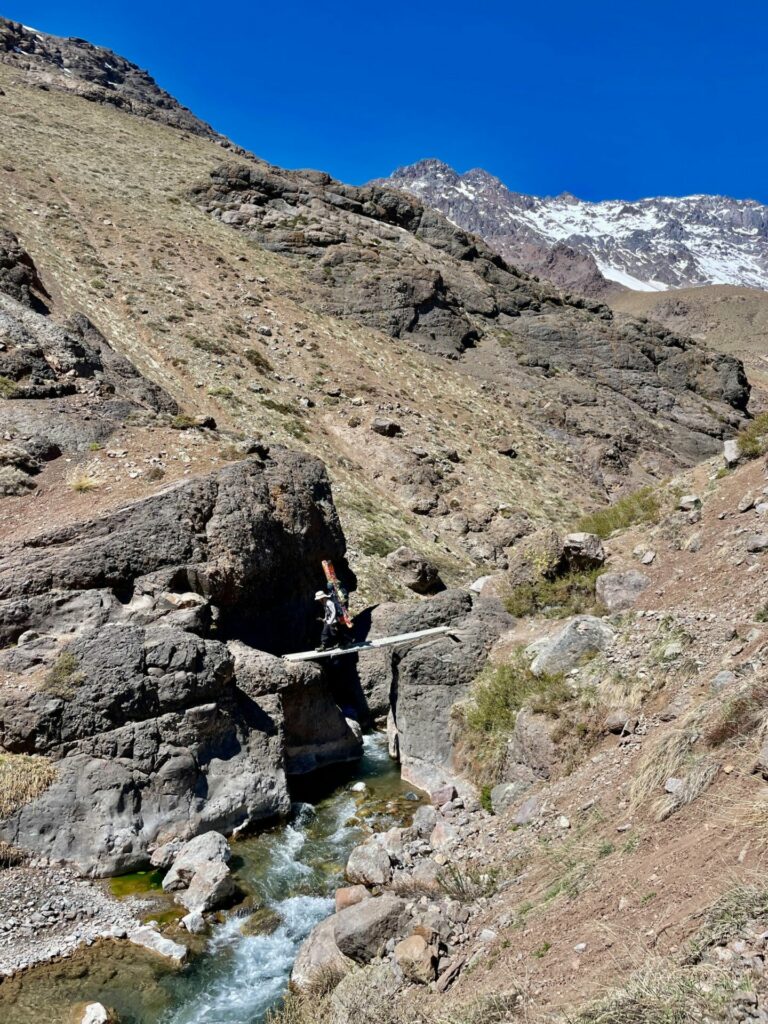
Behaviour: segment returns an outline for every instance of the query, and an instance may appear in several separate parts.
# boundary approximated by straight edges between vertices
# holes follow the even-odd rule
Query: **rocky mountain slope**
[[[460,175],[443,162],[429,159],[396,170],[385,182],[414,194],[449,217],[456,224],[481,236],[509,261],[569,289],[586,294],[608,295],[622,286],[645,292],[712,284],[738,285],[764,289],[768,284],[768,208],[755,201],[703,195],[589,203],[568,194],[552,197],[535,197],[509,191],[500,180],[478,168]]]
[[[719,351],[728,352],[743,361],[751,383],[764,393],[768,378],[768,293],[760,289],[721,285],[677,290],[671,295],[625,291],[611,296],[612,308],[637,316],[644,316],[663,324],[671,330],[702,341]]]
[[[492,1021],[489,1005],[472,1018],[465,1005],[480,992],[498,1001],[517,973],[531,977],[529,1006],[546,1014],[591,998],[609,971],[611,930],[655,934],[622,954],[614,976],[625,978],[632,955],[649,953],[672,926],[651,904],[657,893],[699,915],[723,891],[723,862],[746,879],[764,846],[717,838],[718,862],[696,859],[702,882],[691,898],[674,872],[709,792],[761,800],[763,725],[749,712],[732,747],[705,739],[721,718],[720,685],[738,699],[763,673],[764,472],[758,460],[729,474],[719,464],[721,449],[749,424],[750,386],[739,361],[662,326],[536,281],[436,211],[390,187],[349,187],[320,172],[282,171],[244,153],[224,165],[218,139],[158,119],[161,100],[117,105],[40,80],[40,66],[12,52],[0,65],[0,123],[5,143],[0,175],[0,480],[0,864],[14,863],[11,891],[61,884],[60,859],[91,877],[157,866],[200,916],[189,928],[209,928],[210,913],[234,898],[225,836],[286,815],[292,778],[360,756],[363,727],[382,722],[405,777],[433,795],[409,833],[374,835],[350,863],[348,905],[312,937],[302,963],[333,968],[309,1002],[312,1022],[386,1021],[379,989],[393,1021],[444,1019],[444,998],[463,1021]],[[288,665],[277,656],[313,641],[313,596],[329,556],[352,592],[359,636],[450,625],[452,631],[421,648],[380,651],[338,666]],[[12,972],[38,955],[25,940],[50,926],[43,920],[11,925],[2,968]],[[596,534],[562,530],[623,494],[607,512],[609,572],[596,578],[606,555]],[[612,856],[623,834],[649,887],[624,904],[625,862]],[[183,960],[189,932],[144,928],[151,950]],[[62,933],[56,902],[56,950],[104,933],[93,928]],[[483,719],[483,680],[513,683]],[[181,875],[188,840],[217,854]],[[648,761],[655,771],[639,804],[629,789]],[[751,952],[759,907],[737,934]],[[339,956],[373,972],[338,977]],[[566,845],[587,832],[605,853]],[[681,942],[692,932],[686,915],[668,941]],[[89,58],[79,69],[82,83],[99,76]],[[663,832],[649,801],[666,800]],[[367,1006],[338,1007],[362,990]],[[116,928],[124,917],[101,907]]]
[[[60,90],[72,93],[92,102],[112,105],[120,109],[187,131],[226,143],[224,139],[157,85],[148,73],[107,48],[96,46],[82,39],[57,37],[0,17],[0,61],[22,72],[26,80],[38,88]]]

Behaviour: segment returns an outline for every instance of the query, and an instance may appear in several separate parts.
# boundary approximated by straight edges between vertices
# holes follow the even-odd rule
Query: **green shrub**
[[[491,795],[491,786],[487,784],[482,786],[480,794],[480,801],[481,807],[489,813],[494,813]]]
[[[256,348],[247,348],[244,353],[245,358],[258,370],[265,372],[271,372],[273,367],[269,360]]]
[[[741,455],[747,459],[757,458],[768,452],[768,412],[764,412],[755,417],[737,436],[737,444]]]
[[[658,493],[652,487],[644,487],[637,491],[623,497],[613,504],[582,517],[578,524],[579,530],[596,534],[603,539],[609,537],[614,531],[624,529],[637,524],[658,522],[661,515],[662,507]]]
[[[223,355],[227,353],[227,348],[218,342],[212,339],[193,336],[191,339],[192,346],[196,349],[214,355]]]
[[[78,688],[85,680],[84,674],[78,670],[78,661],[70,651],[64,651],[60,655],[47,674],[41,689],[46,693],[63,700],[71,700]]]
[[[0,376],[0,398],[10,398],[14,397],[17,391],[17,385],[15,381],[5,376]]]
[[[170,423],[171,428],[177,430],[187,430],[195,427],[195,420],[189,416],[184,414],[180,414],[173,417]]]
[[[578,614],[600,614],[603,610],[596,596],[595,589],[597,577],[605,570],[599,568],[580,572],[571,572],[551,580],[543,577],[533,582],[520,585],[505,599],[505,607],[510,614],[516,617],[523,617],[542,613],[551,617],[560,617]]]
[[[563,706],[574,699],[574,694],[562,675],[545,675],[538,677],[531,672],[520,651],[510,663],[499,666],[486,668],[475,681],[468,699],[454,708],[454,716],[459,727],[459,746],[462,758],[475,773],[480,784],[490,786],[500,781],[507,743],[515,727],[518,712],[525,706],[538,713],[559,717]]]

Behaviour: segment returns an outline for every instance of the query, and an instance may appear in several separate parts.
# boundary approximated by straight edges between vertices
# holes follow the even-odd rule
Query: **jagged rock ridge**
[[[499,179],[479,168],[460,174],[439,160],[429,159],[396,170],[385,182],[414,194],[467,230],[475,231],[513,263],[573,290],[604,295],[621,286],[650,291],[710,284],[731,284],[768,288],[768,207],[754,201],[707,195],[650,198],[633,201],[614,200],[590,203],[567,193],[553,197],[529,196],[509,190]]]
[[[112,51],[77,38],[62,38],[39,32],[35,29],[0,17],[0,61],[23,71],[37,86],[71,92],[91,101],[113,105],[123,110],[213,139],[225,141],[210,127],[158,86],[148,73]]]

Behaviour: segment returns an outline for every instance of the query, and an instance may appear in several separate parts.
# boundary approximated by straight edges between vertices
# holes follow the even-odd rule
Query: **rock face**
[[[391,653],[388,661],[377,666],[361,666],[369,673],[362,683],[371,707],[380,707],[388,698],[403,778],[430,791],[440,788],[452,771],[451,706],[465,695],[471,683],[483,666],[492,643],[513,623],[499,602],[493,599],[475,598],[467,591],[447,591],[418,605],[390,606],[379,611],[391,632],[404,632],[445,624],[454,625],[456,639],[448,636],[399,652]]]
[[[263,165],[225,165],[189,193],[193,202],[212,216],[284,256],[304,275],[308,285],[304,301],[322,312],[353,319],[425,349],[460,361],[469,374],[478,371],[530,391],[533,379],[544,404],[553,401],[546,418],[571,437],[591,437],[598,464],[612,471],[626,469],[642,449],[653,449],[659,458],[691,461],[720,450],[722,440],[740,420],[750,392],[741,364],[729,356],[713,354],[690,340],[643,321],[616,317],[598,301],[564,296],[510,267],[478,238],[457,228],[438,212],[403,194],[377,185],[351,188],[319,172],[290,172]],[[470,351],[481,336],[489,339],[482,355]],[[668,436],[662,451],[658,424]]]
[[[30,258],[17,244],[15,237],[0,231],[0,396],[3,430],[6,440],[0,453],[0,492],[23,493],[8,486],[10,475],[15,475],[17,485],[35,486],[34,477],[42,462],[59,457],[64,451],[76,452],[107,439],[129,418],[152,421],[160,414],[174,414],[179,410],[174,400],[160,387],[142,376],[130,362],[115,352],[90,320],[78,313],[63,327],[55,324],[45,315],[47,295]]]
[[[9,545],[0,561],[0,640],[10,643],[26,630],[61,630],[65,618],[99,625],[111,615],[118,620],[158,621],[169,613],[156,605],[161,594],[195,591],[215,607],[221,635],[238,634],[264,649],[308,638],[312,595],[320,582],[318,568],[323,557],[333,558],[339,572],[345,572],[344,542],[324,468],[318,460],[275,448],[262,460],[256,457],[228,466],[217,474],[188,481],[91,522],[72,525],[36,538],[34,546]]]
[[[388,554],[386,561],[387,568],[409,589],[419,594],[426,594],[441,590],[444,586],[434,565],[414,552],[410,548],[403,546]]]
[[[41,280],[36,267],[28,253],[24,250],[15,234],[0,227],[0,291],[20,303],[41,313],[47,313],[50,297]]]
[[[261,644],[296,643],[307,623],[322,557],[332,557],[340,573],[345,571],[344,542],[323,467],[315,459],[276,449],[203,478],[193,479],[95,521],[74,525],[37,537],[33,545],[8,547],[0,564],[0,630],[6,644],[21,638],[21,643],[0,652],[0,666],[21,683],[0,697],[0,747],[8,752],[44,754],[55,762],[56,778],[47,790],[0,823],[0,838],[44,856],[68,860],[90,874],[110,874],[145,866],[151,847],[213,829],[225,833],[289,811],[286,777],[294,750],[314,755],[313,765],[356,756],[360,750],[360,730],[349,726],[314,666],[290,666],[239,641],[229,646],[212,636],[238,635]],[[208,879],[208,888],[222,898],[222,879]],[[209,901],[201,895],[194,909]]]
[[[149,74],[110,50],[93,45],[81,39],[55,37],[0,17],[0,61],[26,73],[29,80],[39,85],[73,93],[93,102],[108,104],[155,121],[214,139],[222,139],[210,127],[196,117],[156,84]]]

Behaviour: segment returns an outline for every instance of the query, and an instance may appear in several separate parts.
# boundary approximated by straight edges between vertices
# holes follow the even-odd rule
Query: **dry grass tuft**
[[[658,821],[665,820],[682,807],[693,802],[707,789],[714,779],[719,769],[719,765],[708,757],[699,757],[688,767],[685,775],[682,780],[682,787],[675,793],[666,795],[657,804],[655,810],[655,816]]]
[[[631,806],[636,806],[643,802],[665,783],[669,778],[679,774],[689,756],[696,733],[684,728],[672,730],[662,735],[653,742],[649,744],[639,765],[630,792]]]
[[[18,866],[25,863],[28,858],[28,854],[24,851],[4,841],[0,841],[0,869]]]
[[[725,972],[676,967],[661,959],[653,959],[632,975],[626,985],[575,1014],[564,1017],[567,1024],[690,1024],[695,1021],[721,1020],[732,995],[734,983]]]
[[[35,799],[53,783],[57,774],[56,769],[47,758],[35,755],[19,754],[0,754],[0,819],[5,819],[21,807]]]
[[[733,742],[750,737],[754,732],[765,730],[768,720],[768,682],[762,680],[736,694],[719,707],[715,719],[708,726],[704,733],[705,742],[711,747],[717,747],[729,742]]]
[[[96,460],[89,463],[71,468],[66,475],[66,484],[72,490],[78,493],[87,493],[99,488],[103,483],[103,472],[99,462]]]
[[[685,958],[685,963],[697,963],[708,949],[714,946],[725,944],[740,934],[750,920],[761,918],[768,914],[768,890],[763,886],[740,883],[722,895],[708,911],[704,924],[690,945]]]

